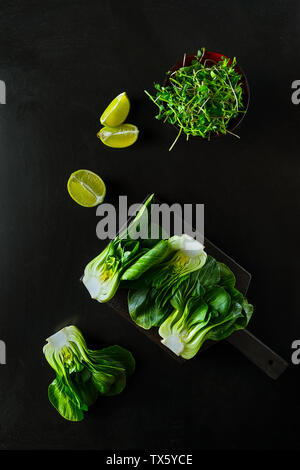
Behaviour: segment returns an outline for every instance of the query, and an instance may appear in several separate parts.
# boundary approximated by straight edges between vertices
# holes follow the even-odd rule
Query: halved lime
[[[130,107],[130,103],[126,91],[120,94],[110,103],[101,116],[100,120],[101,124],[106,125],[104,126],[114,127],[118,126],[124,122],[129,112]]]
[[[67,188],[70,195],[74,201],[82,206],[87,207],[92,207],[97,205],[103,202],[106,192],[106,188],[105,184],[101,178],[96,174],[89,170],[82,169],[74,172],[70,176],[67,184]]]
[[[135,143],[138,137],[139,131],[135,125],[126,123],[121,125],[117,127],[103,127],[97,134],[100,140],[106,145],[110,147],[118,148],[122,148],[127,147]]]

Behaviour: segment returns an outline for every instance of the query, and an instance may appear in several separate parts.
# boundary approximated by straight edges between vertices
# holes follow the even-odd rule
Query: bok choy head
[[[99,395],[114,395],[120,393],[125,387],[127,377],[133,373],[135,366],[135,361],[130,352],[119,346],[113,346],[99,350],[89,350],[80,331],[74,326],[67,326],[47,339],[47,343],[42,350],[48,362],[56,373],[56,379],[49,385],[48,394],[50,401],[64,419],[78,422],[84,418],[84,413],[97,399]]]
[[[151,287],[160,288],[160,293],[163,293],[165,289],[169,290],[170,288],[175,287],[177,282],[182,278],[187,275],[202,268],[206,261],[207,255],[202,244],[188,235],[184,234],[180,236],[174,236],[168,239],[167,242],[171,256],[165,261],[157,265],[146,273],[145,282],[151,284]]]
[[[107,302],[114,296],[122,279],[129,280],[137,278],[141,273],[146,271],[151,263],[149,259],[142,263],[138,269],[134,268],[132,271],[128,271],[131,266],[135,264],[137,260],[147,253],[153,247],[153,243],[147,243],[142,239],[135,238],[142,231],[141,226],[149,227],[149,213],[148,209],[154,196],[152,194],[147,200],[129,226],[125,229],[113,240],[109,244],[104,251],[91,261],[86,266],[82,280],[85,286],[88,290],[92,298],[102,302]],[[152,256],[147,258],[154,259],[152,251]]]
[[[203,274],[200,270],[196,283],[196,287],[191,290],[186,288],[186,282],[182,284],[172,298],[171,303],[174,308],[173,312],[169,315],[159,328],[159,333],[162,338],[162,343],[176,354],[186,359],[194,357],[201,347],[204,342],[208,339],[216,341],[226,338],[234,331],[246,327],[253,313],[253,306],[249,304],[244,296],[237,290],[230,286],[234,277],[229,275],[230,270],[217,262],[215,272],[211,269],[206,271],[206,276],[212,276],[211,279],[216,278],[216,272],[219,271],[219,283],[225,282],[225,286],[218,285],[212,286],[207,283],[205,288]]]
[[[120,283],[122,274],[129,264],[133,262],[138,256],[144,253],[143,249],[140,250],[140,244],[138,241],[128,240],[123,240],[115,239],[109,244],[103,252],[94,259],[86,266],[82,280],[85,286],[88,290],[92,298],[97,300],[102,303],[110,300],[115,295]]]
[[[147,330],[153,326],[159,326],[170,312],[171,308],[169,301],[174,290],[176,290],[188,275],[201,269],[205,264],[207,256],[204,250],[203,245],[188,235],[184,234],[185,235],[172,237],[166,241],[168,248],[168,258],[162,262],[155,265],[142,276],[138,285],[131,288],[128,297],[128,306],[131,317],[135,323]]]
[[[87,357],[87,347],[84,338],[76,326],[70,326],[62,329],[47,339],[47,344],[43,347],[43,352],[48,362],[58,375],[65,375],[81,371],[83,368],[83,359]]]
[[[170,248],[176,251],[172,258],[168,264],[174,271],[178,270],[177,271],[180,276],[190,273],[199,269],[205,264],[207,256],[206,252],[204,251],[204,247],[201,243],[190,236],[186,234],[179,236],[175,235],[168,240]]]

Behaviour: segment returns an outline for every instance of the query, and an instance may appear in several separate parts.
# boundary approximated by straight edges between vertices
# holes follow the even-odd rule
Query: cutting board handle
[[[251,361],[273,379],[278,379],[281,374],[287,369],[288,363],[281,357],[257,338],[250,332],[246,329],[234,332],[227,340],[230,343]]]

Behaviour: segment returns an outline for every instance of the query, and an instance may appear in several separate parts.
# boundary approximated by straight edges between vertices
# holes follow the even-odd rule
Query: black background
[[[107,202],[116,203],[120,194],[128,195],[129,203],[138,202],[153,191],[164,202],[205,203],[206,236],[251,272],[253,276],[247,298],[256,306],[249,330],[290,361],[292,341],[300,338],[300,324],[298,303],[299,179],[299,108],[291,103],[291,82],[300,78],[299,47],[300,4],[296,1],[186,1],[182,0],[156,1],[27,1],[0,2],[0,77],[7,85],[7,104],[0,107],[1,306],[0,315],[0,338],[7,343],[7,365],[0,366],[0,449],[276,449],[299,448],[299,366],[293,366],[277,381],[272,381],[224,341],[182,367],[107,306],[91,301],[87,292],[78,281],[87,262],[105,246],[96,237],[95,228],[98,220],[94,209],[85,209],[75,204],[66,191],[66,182],[71,172],[80,168],[88,168],[100,174],[107,184]],[[251,88],[250,108],[239,130],[240,140],[230,136],[206,143],[193,139],[187,143],[182,139],[170,154],[167,149],[175,136],[175,130],[154,119],[155,109],[142,90],[151,90],[153,81],[162,81],[165,72],[186,53],[202,47],[236,57],[246,72]],[[123,394],[114,398],[104,398],[91,408],[83,423],[71,423],[63,420],[47,400],[47,387],[54,375],[41,353],[46,337],[68,323],[74,323],[82,329],[91,346],[117,343],[130,349],[136,357],[137,370]],[[96,137],[101,113],[111,99],[126,89],[133,105],[128,120],[140,128],[140,138],[133,147],[122,150],[107,149]]]

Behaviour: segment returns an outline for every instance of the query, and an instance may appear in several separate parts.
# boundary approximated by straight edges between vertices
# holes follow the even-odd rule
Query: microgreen
[[[173,148],[183,131],[187,140],[192,136],[198,136],[209,140],[213,134],[224,134],[229,133],[235,135],[228,128],[230,120],[237,117],[241,113],[245,113],[245,107],[243,103],[243,90],[241,82],[241,75],[235,70],[236,58],[230,59],[224,57],[220,62],[214,63],[210,60],[203,60],[205,49],[201,48],[190,65],[184,66],[173,72],[167,72],[168,81],[166,85],[154,84],[156,95],[152,96],[148,91],[144,91],[159,109],[157,119],[162,120],[178,127],[179,131],[175,140],[169,150]],[[185,55],[183,62],[185,65]]]

